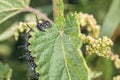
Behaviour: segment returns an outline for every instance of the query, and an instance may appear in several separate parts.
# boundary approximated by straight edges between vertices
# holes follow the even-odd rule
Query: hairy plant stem
[[[53,6],[53,14],[54,20],[58,15],[59,17],[59,7],[58,6],[59,0],[52,0]]]
[[[38,17],[39,15],[42,19],[47,20],[52,23],[52,20],[51,20],[43,13],[38,10],[35,9],[31,7],[27,7],[23,10],[29,12],[30,12],[37,15]]]

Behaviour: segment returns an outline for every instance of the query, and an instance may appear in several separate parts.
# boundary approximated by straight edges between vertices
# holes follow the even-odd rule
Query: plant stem
[[[63,0],[52,0],[53,4],[53,10],[54,20],[56,21],[57,25],[60,26],[62,25],[62,21],[64,20],[64,7]],[[57,20],[55,20],[56,19],[57,17]]]
[[[38,16],[39,16],[44,19],[47,20],[52,23],[52,20],[51,20],[43,13],[31,7],[26,7],[24,10],[28,12],[30,12],[37,15]]]
[[[59,0],[52,0],[53,6],[53,12],[54,20],[59,14],[59,10],[58,6]]]

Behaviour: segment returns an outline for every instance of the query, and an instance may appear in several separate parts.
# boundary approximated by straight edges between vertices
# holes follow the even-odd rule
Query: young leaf
[[[33,56],[36,57],[35,60],[35,61],[37,65],[37,71],[40,75],[39,80],[88,80],[88,72],[86,64],[84,59],[80,50],[81,42],[80,38],[78,36],[79,30],[76,17],[75,18],[75,14],[72,13],[68,15],[65,20],[61,21],[63,28],[59,28],[58,24],[55,23],[51,28],[46,30],[45,32],[41,32],[37,30],[34,31],[36,32],[31,33],[32,36],[29,41],[31,45],[29,46],[30,50],[31,51]]]
[[[0,80],[10,80],[12,72],[12,71],[9,67],[8,65],[3,65],[0,61]]]

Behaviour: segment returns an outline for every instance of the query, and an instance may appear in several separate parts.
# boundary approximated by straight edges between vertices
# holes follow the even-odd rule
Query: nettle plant
[[[71,12],[66,15],[64,15],[64,9],[62,0],[59,0],[56,6],[59,11],[56,12],[56,17],[53,23],[51,20],[52,27],[42,30],[38,29],[38,26],[36,26],[38,23],[21,23],[20,29],[18,30],[22,31],[26,28],[29,29],[26,25],[26,24],[30,26],[33,30],[30,34],[31,36],[29,40],[30,45],[29,46],[29,50],[31,51],[31,55],[35,57],[35,59],[34,59],[37,65],[36,70],[39,74],[39,80],[91,80],[101,75],[103,75],[99,72],[97,73],[92,72],[90,68],[87,66],[85,58],[84,59],[83,54],[90,55],[96,54],[99,56],[104,57],[104,58],[113,60],[116,64],[115,66],[118,68],[120,68],[120,60],[118,56],[118,55],[113,54],[111,50],[111,45],[112,47],[113,43],[110,38],[108,38],[105,36],[101,38],[98,38],[100,27],[101,26],[97,25],[96,21],[92,15],[85,14],[81,12]],[[84,44],[85,46],[85,50],[84,53],[81,49]],[[41,25],[41,28],[43,26],[44,28],[44,25]],[[42,24],[42,22],[40,23],[41,24]]]
[[[34,60],[33,62],[36,64],[35,70],[39,75],[38,80],[91,80],[97,77],[102,75],[102,73],[92,71],[88,65],[87,65],[85,57],[82,55],[93,55],[95,54],[104,58],[109,59],[114,61],[115,65],[119,70],[120,66],[120,61],[119,56],[114,54],[111,50],[111,46],[113,46],[113,43],[110,38],[108,38],[104,36],[100,38],[98,37],[99,35],[100,27],[101,26],[97,25],[96,21],[92,15],[87,14],[80,12],[71,12],[65,15],[64,14],[64,9],[63,0],[57,0],[54,4],[54,21],[52,21],[42,14],[42,20],[43,19],[48,20],[51,24],[51,28],[45,28],[43,32],[36,27],[39,22],[42,27],[45,24],[41,25],[43,23],[42,21],[38,21],[38,23],[34,22],[20,22],[20,24],[18,30],[16,30],[15,36],[16,40],[19,33],[17,32],[22,32],[26,29],[26,34],[29,34],[30,36],[28,41],[30,45],[28,45],[28,49],[30,52],[30,54],[26,56],[28,59],[29,55],[33,55],[32,56]],[[40,12],[35,11],[31,8],[25,5],[27,4],[28,5],[30,1],[28,0],[24,0],[22,4],[24,3],[25,9],[21,9],[21,11],[27,11],[32,12],[36,14]],[[16,11],[14,14],[20,13]],[[117,80],[117,77],[115,77],[114,80]],[[15,0],[13,1],[17,1],[19,0]],[[4,20],[6,19],[8,18],[4,18]],[[9,3],[9,0],[5,0],[8,1]],[[27,62],[31,63],[30,61]],[[41,15],[37,15],[40,16],[41,16]],[[84,47],[84,52],[83,50]]]

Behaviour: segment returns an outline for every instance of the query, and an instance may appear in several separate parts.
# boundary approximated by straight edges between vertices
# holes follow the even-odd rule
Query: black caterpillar
[[[28,50],[28,46],[30,45],[28,41],[30,37],[29,33],[27,34],[26,35],[26,44],[24,46],[20,46],[20,47],[24,47],[26,51],[26,53],[22,56],[18,58],[20,59],[25,57],[27,59],[28,63],[27,67],[30,67],[32,70],[32,74],[28,80],[38,80],[39,76],[39,73],[36,72],[36,68],[37,66],[34,60],[34,58],[31,54],[31,51]]]
[[[32,74],[28,80],[38,80],[40,74],[36,72],[36,68],[37,66],[34,60],[35,56],[34,58],[31,54],[31,51],[28,50],[28,47],[30,44],[28,41],[31,36],[29,33],[31,31],[35,31],[28,25],[27,25],[30,29],[31,30],[27,33],[26,34],[25,40],[26,38],[26,44],[22,46],[18,46],[20,47],[24,47],[26,51],[26,53],[22,56],[18,58],[20,59],[25,57],[27,59],[29,67],[28,65],[29,68],[30,66],[32,70]],[[36,21],[37,25],[36,26],[39,31],[44,32],[46,31],[44,30],[51,27],[51,25],[49,21],[44,21],[41,23],[40,24],[36,15]]]
[[[37,26],[36,24],[37,29],[43,32],[46,31],[44,30],[51,27],[51,25],[49,21],[44,21],[41,23],[39,23],[37,15],[36,18]]]

